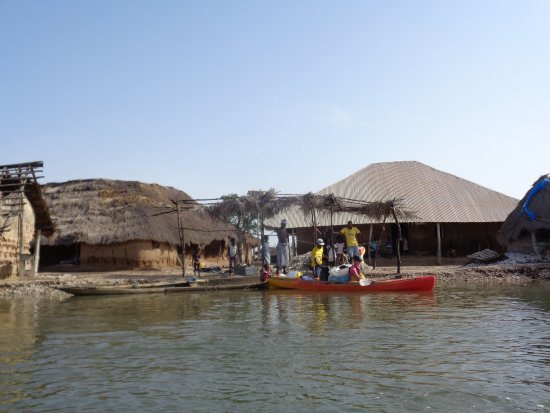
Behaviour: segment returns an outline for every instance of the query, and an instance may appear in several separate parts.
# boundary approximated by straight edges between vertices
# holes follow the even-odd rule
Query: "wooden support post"
[[[177,220],[178,226],[178,230],[180,242],[180,246],[182,254],[181,266],[182,270],[182,276],[185,277],[185,245],[184,230],[182,225],[182,221],[180,213],[180,207],[178,201],[173,201],[176,205]]]
[[[382,224],[382,226],[380,235],[380,239],[377,242],[377,246],[376,250],[374,254],[373,263],[373,269],[376,269],[376,258],[379,253],[381,247],[383,235],[385,230],[385,224],[387,217],[385,214]]]
[[[22,257],[24,252],[23,250],[24,246],[24,216],[25,196],[24,194],[26,179],[22,179],[21,183],[20,194],[20,199],[18,215],[18,267],[18,271],[17,275],[20,276],[24,275],[25,271],[25,264]]]
[[[34,275],[38,274],[38,270],[40,257],[40,246],[41,234],[41,230],[37,230],[35,236],[35,243],[34,264],[34,268],[33,275]]]
[[[262,269],[264,262],[264,258],[266,254],[264,242],[265,230],[263,215],[263,211],[259,216],[260,228],[260,243],[261,241],[260,253],[261,255],[260,260],[262,264]]]
[[[334,249],[334,245],[333,224],[333,211],[331,207],[330,218],[330,245],[332,249]],[[333,251],[334,253],[334,250]]]
[[[314,247],[316,245],[317,233],[317,226],[315,209],[312,210],[313,228],[313,238],[312,243]]]
[[[437,234],[437,265],[441,265],[442,261],[441,262],[442,257],[441,244],[441,232],[440,223],[438,223],[436,224]]]
[[[371,247],[373,229],[373,225],[371,222],[369,230],[369,235],[367,248],[368,264],[370,267],[371,263],[371,250],[370,245]]]
[[[392,206],[391,211],[391,212],[396,223],[398,232],[397,235],[396,250],[397,254],[397,274],[401,274],[401,264],[400,251],[401,231],[401,227],[394,208]]]

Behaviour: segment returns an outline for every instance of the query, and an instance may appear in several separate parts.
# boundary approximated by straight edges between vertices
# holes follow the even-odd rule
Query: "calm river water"
[[[0,300],[0,412],[306,412],[368,411],[373,412],[550,412],[550,283],[523,286],[500,286],[442,285],[432,293],[329,294],[265,291],[102,297],[73,297],[60,302],[47,299]]]

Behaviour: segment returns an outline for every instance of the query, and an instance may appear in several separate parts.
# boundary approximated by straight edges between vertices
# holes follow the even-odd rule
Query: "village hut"
[[[321,195],[333,194],[340,198],[370,202],[399,201],[402,208],[413,213],[401,219],[401,232],[400,249],[404,254],[437,255],[439,263],[442,255],[463,256],[487,248],[501,251],[504,247],[497,241],[497,234],[506,217],[517,203],[516,199],[451,174],[433,168],[417,161],[402,161],[371,164],[348,177],[317,192]],[[348,213],[317,216],[315,223],[310,215],[306,215],[296,206],[268,220],[267,225],[273,228],[278,226],[281,219],[286,218],[288,228],[295,233],[298,240],[298,254],[311,250],[315,238],[326,235],[331,226],[338,232],[350,219],[360,230],[359,243],[370,246],[376,240],[381,254],[390,256],[395,253],[398,240],[398,226],[390,217],[376,218]],[[316,227],[316,233],[312,233],[312,227]]]
[[[503,224],[499,235],[502,242],[508,245],[509,250],[521,252],[535,252],[541,259],[546,261],[550,260],[550,174],[542,176],[535,182],[531,188],[519,202],[515,208],[508,216]]]
[[[36,178],[42,173],[43,162],[34,162],[4,165],[0,165],[0,278],[6,278],[18,275],[31,275],[35,273],[38,267],[39,253],[36,249],[31,249],[32,242],[40,239],[41,235],[50,236],[55,230],[48,209],[42,196],[41,187]]]
[[[229,236],[235,236],[235,226],[203,213],[196,202],[186,193],[171,187],[138,182],[101,179],[88,179],[57,183],[51,183],[44,186],[44,196],[56,225],[56,233],[43,244],[43,265],[78,263],[81,269],[97,269],[104,270],[134,268],[154,268],[177,267],[181,265],[182,240],[185,247],[185,256],[188,263],[196,246],[200,245],[203,259],[220,260]],[[177,202],[180,210],[180,226],[175,207]]]

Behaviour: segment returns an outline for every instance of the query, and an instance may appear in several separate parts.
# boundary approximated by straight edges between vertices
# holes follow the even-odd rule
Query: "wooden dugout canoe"
[[[362,286],[357,282],[338,283],[326,281],[312,280],[304,280],[300,278],[273,277],[268,280],[269,287],[274,288],[319,291],[344,292],[373,292],[396,291],[429,291],[433,289],[435,284],[435,276],[431,275],[410,278],[406,278],[374,280],[371,284]]]
[[[174,284],[164,286],[148,287],[94,287],[68,286],[55,287],[60,290],[78,296],[101,295],[115,295],[138,294],[163,293],[193,292],[212,291],[235,290],[247,290],[264,288],[267,283],[256,283],[217,285],[202,285],[190,286],[189,283],[185,284],[180,285]]]
[[[254,290],[261,289],[267,287],[267,282],[256,282],[258,283],[238,284],[230,284],[210,285],[187,287],[174,287],[166,288],[164,292],[168,293],[190,292],[207,291],[214,291],[237,290]]]
[[[181,282],[171,283],[159,283],[148,285],[148,284],[103,286],[59,286],[54,288],[75,295],[110,295],[133,294],[160,293],[164,293],[166,288],[173,287],[189,287],[190,283],[186,280]]]

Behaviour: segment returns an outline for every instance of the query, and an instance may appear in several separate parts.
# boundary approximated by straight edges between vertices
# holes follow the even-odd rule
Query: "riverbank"
[[[8,279],[0,280],[0,297],[10,297],[41,296],[53,299],[63,299],[71,296],[55,288],[62,285],[83,286],[128,286],[149,285],[159,283],[173,283],[182,281],[181,269],[170,269],[168,270],[145,270],[102,272],[43,272],[34,277],[13,277]],[[508,258],[499,262],[486,264],[482,263],[467,263],[465,259],[455,259],[452,263],[446,262],[442,265],[432,265],[433,257],[428,259],[421,259],[410,257],[404,257],[401,272],[403,277],[425,274],[435,274],[438,284],[451,282],[506,283],[516,283],[520,284],[540,280],[550,281],[550,263],[540,263],[530,256],[508,254]],[[394,275],[396,271],[395,261],[389,258],[378,260],[376,269],[365,266],[365,272],[368,278],[381,278]],[[230,278],[240,278],[236,275],[229,276],[223,272],[201,273],[201,278],[205,279],[225,277]],[[187,273],[187,278],[192,277],[192,270]]]

